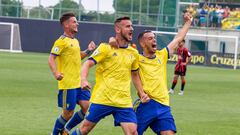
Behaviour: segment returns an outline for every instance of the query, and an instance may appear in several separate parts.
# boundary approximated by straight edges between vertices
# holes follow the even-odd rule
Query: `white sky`
[[[97,1],[99,1],[99,10],[102,11],[114,11],[113,6],[112,8],[113,0],[73,0],[74,1],[78,3],[80,2],[78,1],[82,1],[81,2],[86,10],[97,10]],[[22,1],[24,6],[28,6],[32,7],[37,6],[39,5],[39,1],[40,1],[41,5],[43,5],[45,7],[52,6],[58,3],[59,1],[59,0],[19,0]]]

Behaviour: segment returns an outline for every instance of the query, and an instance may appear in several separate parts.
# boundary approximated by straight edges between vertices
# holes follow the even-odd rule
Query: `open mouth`
[[[133,33],[131,32],[127,34],[130,36],[132,36]]]
[[[157,50],[157,45],[156,44],[152,44],[152,48],[155,50]]]

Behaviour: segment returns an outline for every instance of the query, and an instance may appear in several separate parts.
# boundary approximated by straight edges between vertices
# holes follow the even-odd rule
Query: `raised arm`
[[[83,51],[82,50],[80,56],[81,54],[81,59],[83,59],[89,55],[89,54],[95,50],[96,46],[94,42],[92,40],[89,44],[87,49]]]
[[[139,96],[142,103],[145,103],[149,101],[150,99],[147,94],[145,94],[143,89],[139,74],[139,72],[137,71],[132,71],[131,76],[132,74],[132,80],[135,87],[137,89],[138,95]]]
[[[167,47],[168,47],[170,55],[171,54],[172,54],[177,47],[180,42],[184,39],[191,25],[192,21],[192,17],[190,13],[186,12],[185,14],[184,12],[184,17],[185,23],[182,28],[180,32],[178,32],[178,33],[173,40],[169,43]]]

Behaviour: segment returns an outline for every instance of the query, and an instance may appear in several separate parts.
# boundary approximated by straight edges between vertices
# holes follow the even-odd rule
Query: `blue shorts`
[[[150,127],[156,134],[160,135],[161,130],[162,131],[171,130],[175,132],[176,134],[176,127],[173,116],[172,116],[171,112],[170,107],[159,103],[154,100],[151,99],[148,103],[139,103],[139,105],[140,106],[136,107],[136,112],[138,124],[138,134],[141,135],[143,134],[146,129],[150,126]],[[138,103],[136,102],[135,102],[136,104]]]
[[[86,114],[86,119],[89,121],[96,123],[98,122],[106,116],[112,114],[114,118],[114,125],[116,126],[120,126],[120,123],[123,122],[133,123],[137,124],[137,121],[135,111],[134,113],[133,108],[122,108],[110,106],[98,104],[92,103],[91,104],[89,108],[87,113]]]
[[[77,103],[81,100],[85,100],[89,101],[90,97],[91,94],[89,90],[83,90],[80,88],[75,88],[77,89],[60,90],[59,89],[58,98],[58,107],[62,107],[63,109],[70,110],[74,110]]]

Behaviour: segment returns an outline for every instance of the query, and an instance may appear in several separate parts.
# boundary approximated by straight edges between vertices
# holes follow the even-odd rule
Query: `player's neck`
[[[74,34],[70,32],[65,31],[63,35],[70,38],[74,38],[75,34]]]
[[[118,36],[115,37],[117,42],[120,48],[121,47],[125,47],[128,43],[129,45],[129,42],[122,38]]]
[[[153,53],[143,52],[143,56],[147,58],[152,59],[156,57],[155,53]]]

